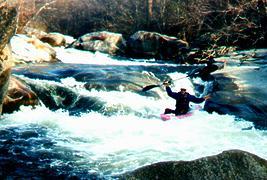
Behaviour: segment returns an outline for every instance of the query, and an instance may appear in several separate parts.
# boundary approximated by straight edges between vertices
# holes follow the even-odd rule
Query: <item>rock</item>
[[[24,34],[30,37],[37,37],[35,38],[39,39],[44,36],[48,34],[47,33],[43,31],[37,29],[26,27],[24,29],[24,33],[20,33],[23,34]]]
[[[52,46],[65,46],[66,44],[66,40],[64,36],[58,33],[50,33],[45,35],[44,35],[39,39],[43,42],[50,44]]]
[[[7,3],[5,2],[2,3],[0,2],[0,40],[0,51],[2,51],[5,47],[7,43],[8,43],[10,39],[14,34],[17,26],[16,27],[17,19],[17,15],[16,8],[14,7],[9,7]]]
[[[21,105],[29,106],[28,105],[34,106],[40,103],[39,102],[37,95],[24,83],[18,79],[14,77],[11,77],[10,83],[8,89],[7,94],[4,100],[3,107],[3,113],[11,113],[16,110],[18,110]]]
[[[31,38],[25,35],[15,35],[11,40],[11,44],[14,57],[17,61],[19,63],[37,63],[50,62],[52,63],[58,61],[56,58],[56,52],[49,44],[41,42],[40,40],[34,37]]]
[[[13,62],[12,61],[13,59],[11,53],[10,48],[7,44],[9,43],[11,37],[15,34],[17,19],[17,12],[15,7],[11,7],[6,1],[1,1],[0,4],[0,115],[2,112],[2,103],[8,88],[9,79],[11,67]]]
[[[175,60],[180,56],[186,52],[188,47],[188,43],[182,40],[180,40],[175,37],[168,36],[153,32],[139,31],[138,31],[130,37],[127,43],[128,47],[128,52],[130,56],[142,58],[149,58],[164,59]]]
[[[101,32],[95,32],[87,34],[82,36],[75,42],[70,46],[78,49],[86,50],[96,52],[94,51],[99,51],[105,53],[107,53],[113,55],[120,54],[124,53],[125,45],[125,41],[121,34],[103,31]]]
[[[50,44],[52,46],[64,46],[69,45],[75,41],[75,40],[77,40],[72,37],[67,35],[62,35],[64,34],[54,32],[52,33],[47,33],[43,31],[37,29],[26,27],[24,29],[24,33],[22,34],[25,34],[30,37],[35,37],[43,42]]]
[[[11,69],[6,69],[6,70],[1,72],[0,79],[0,104],[1,102],[0,107],[0,114],[2,113],[2,109],[4,97],[6,96],[6,94],[8,87],[9,82],[10,72]]]
[[[238,150],[230,150],[214,156],[206,157],[191,161],[179,161],[161,162],[143,167],[131,172],[125,174],[120,177],[122,179],[132,179],[130,180],[139,179],[169,179],[186,180],[184,179],[197,180],[202,179],[209,180],[220,179],[224,180],[231,179],[262,179],[262,180],[267,178],[267,161],[257,156],[247,152]]]

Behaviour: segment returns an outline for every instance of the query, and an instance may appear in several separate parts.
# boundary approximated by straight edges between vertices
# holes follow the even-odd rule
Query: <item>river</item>
[[[225,150],[236,149],[247,151],[267,159],[267,132],[253,127],[253,123],[236,117],[232,115],[220,115],[216,113],[209,113],[203,110],[195,111],[193,116],[178,120],[162,121],[159,117],[166,107],[174,107],[175,103],[172,99],[168,97],[162,88],[155,88],[145,93],[140,91],[143,86],[155,83],[159,83],[166,78],[173,78],[173,89],[177,90],[181,87],[186,87],[189,92],[198,96],[204,92],[195,91],[194,83],[188,78],[174,81],[178,78],[185,77],[187,72],[194,67],[162,63],[151,60],[140,60],[109,57],[100,53],[93,53],[71,49],[65,49],[57,48],[58,57],[63,63],[23,66],[19,66],[13,69],[13,75],[28,82],[29,86],[37,93],[42,102],[39,106],[34,108],[28,107],[23,107],[17,112],[3,115],[0,121],[0,173],[0,177],[21,178],[47,177],[62,178],[95,179],[112,179],[122,173],[133,170],[146,165],[162,161],[177,160],[188,161],[202,157],[218,154]]]

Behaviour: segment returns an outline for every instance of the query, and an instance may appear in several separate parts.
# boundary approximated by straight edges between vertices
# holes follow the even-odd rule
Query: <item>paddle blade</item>
[[[156,87],[160,87],[160,85],[147,85],[149,86],[145,86],[142,90],[144,92],[145,92],[151,89]]]

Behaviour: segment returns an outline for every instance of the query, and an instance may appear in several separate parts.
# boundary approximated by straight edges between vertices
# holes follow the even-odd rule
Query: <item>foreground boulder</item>
[[[18,110],[21,105],[29,106],[28,105],[34,106],[38,104],[39,102],[37,95],[24,83],[18,79],[14,77],[11,77],[10,82],[8,89],[8,91],[4,100],[3,107],[3,113],[11,113],[14,111]]]
[[[10,49],[8,45],[7,45],[9,42],[11,37],[15,34],[17,19],[17,12],[15,7],[10,7],[6,1],[0,1],[0,115],[2,111],[2,103],[4,98],[7,91],[9,80],[10,72],[12,64],[12,57]]]
[[[73,47],[79,49],[91,51],[95,52],[96,51],[97,51],[110,54],[113,55],[122,54],[124,53],[125,45],[125,41],[122,36],[121,34],[103,31],[101,32],[95,32],[87,34],[82,36],[76,41],[71,45],[68,47]]]
[[[236,150],[230,150],[214,156],[206,157],[199,159],[191,161],[178,161],[162,162],[146,166],[125,174],[120,178],[125,179],[130,179],[132,180],[137,179],[141,180],[150,179],[160,179],[193,180],[205,179],[206,180],[212,180],[217,179],[217,180],[240,179],[267,179],[267,161],[257,156],[244,151]]]
[[[146,58],[166,59],[171,60],[175,60],[179,59],[179,61],[183,61],[180,56],[186,53],[188,47],[188,43],[182,40],[180,40],[175,37],[168,36],[153,32],[139,31],[138,31],[130,37],[127,43],[129,56],[133,57]]]

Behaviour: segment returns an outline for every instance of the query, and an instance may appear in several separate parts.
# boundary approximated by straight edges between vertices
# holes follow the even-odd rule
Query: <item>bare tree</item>
[[[80,0],[18,0],[20,9],[20,26],[31,26],[40,22],[45,26],[47,31],[58,31],[75,36],[79,36],[88,32],[104,30],[122,33],[127,36],[139,30],[146,30],[159,32],[165,34],[176,36],[188,41],[193,41],[203,36],[208,37],[215,43],[221,44],[225,43],[236,44],[241,40],[251,38],[255,40],[256,44],[266,37],[266,24],[266,0],[172,0]],[[256,37],[257,33],[261,38]]]

